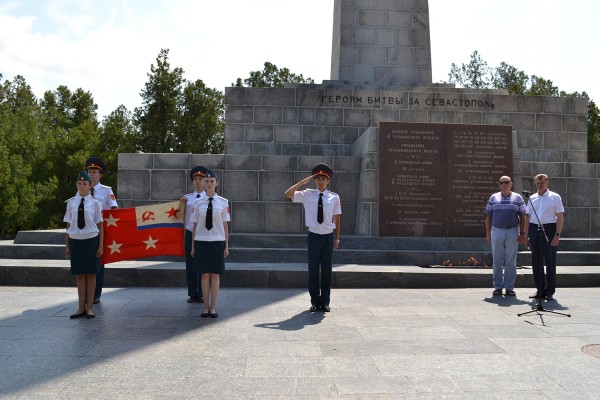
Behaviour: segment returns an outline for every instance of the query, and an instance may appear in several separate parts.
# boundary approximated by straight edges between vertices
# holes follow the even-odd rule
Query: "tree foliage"
[[[242,78],[237,78],[236,83],[231,85],[239,87],[243,86],[252,87],[262,87],[283,88],[285,83],[306,83],[311,84],[315,81],[311,78],[304,78],[302,74],[297,74],[293,73],[287,68],[283,68],[279,69],[276,65],[265,61],[263,71],[251,71],[248,78],[242,80]]]

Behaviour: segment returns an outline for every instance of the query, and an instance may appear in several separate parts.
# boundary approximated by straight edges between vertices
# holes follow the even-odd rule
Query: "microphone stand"
[[[563,313],[551,310],[543,309],[541,296],[538,290],[537,295],[537,304],[535,307],[531,306],[532,310],[530,311],[518,314],[516,315],[519,316],[526,315],[534,312],[541,316],[543,312],[551,313],[571,317],[571,314]],[[532,203],[531,207],[533,210],[535,215],[538,222],[538,231],[542,232],[544,238],[549,245],[550,243],[543,225]],[[542,239],[540,236],[538,239],[538,249],[542,262],[541,268],[544,269],[543,260],[543,246]],[[527,191],[523,191],[523,193],[527,199],[531,202],[529,198],[531,193]]]

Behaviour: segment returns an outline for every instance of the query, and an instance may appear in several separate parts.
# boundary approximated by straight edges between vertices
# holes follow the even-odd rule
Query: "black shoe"
[[[314,312],[318,310],[319,309],[318,306],[314,305],[312,305],[309,310],[311,311],[309,312]]]
[[[554,300],[553,296],[551,295],[547,295],[546,294],[545,299],[549,301],[550,300]]]
[[[329,306],[330,305],[325,305],[321,306],[321,309],[325,312],[330,312],[331,310]]]
[[[70,319],[76,319],[82,317],[86,315],[86,312],[82,312],[84,313],[74,314],[70,315]]]
[[[200,303],[204,303],[204,301],[203,296],[200,296],[197,301]]]
[[[536,291],[535,293],[529,296],[529,298],[533,299],[537,299],[541,298],[541,295],[540,297]]]
[[[197,301],[197,297],[193,296],[189,296],[187,300],[187,303],[192,303]]]
[[[100,299],[101,298],[98,297],[94,298],[93,303],[94,304],[96,304],[100,303]]]
[[[95,314],[86,314],[86,319],[91,319],[95,318]]]

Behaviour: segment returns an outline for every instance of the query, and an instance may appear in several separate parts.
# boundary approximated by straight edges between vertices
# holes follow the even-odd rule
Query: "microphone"
[[[531,192],[526,190],[523,190],[522,193],[524,195],[527,197],[529,197],[531,194]]]

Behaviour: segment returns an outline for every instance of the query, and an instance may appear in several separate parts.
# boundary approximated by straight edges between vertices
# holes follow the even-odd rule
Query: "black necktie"
[[[200,198],[201,195],[199,194],[197,194],[196,198]]]
[[[91,195],[94,196],[95,192],[95,190],[92,186],[91,191]]]
[[[209,203],[207,208],[206,221],[205,226],[207,230],[211,230],[213,226],[212,218],[213,208],[212,203],[213,197],[209,198]]]
[[[318,205],[317,220],[319,224],[322,224],[324,220],[323,213],[323,193],[320,193],[319,198]]]
[[[81,229],[85,228],[85,224],[84,207],[84,198],[81,198],[81,200],[80,204],[78,208],[78,212],[77,223],[78,228]]]

